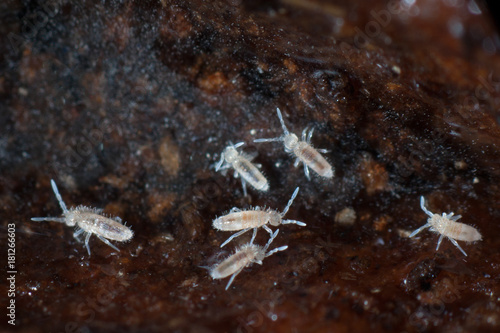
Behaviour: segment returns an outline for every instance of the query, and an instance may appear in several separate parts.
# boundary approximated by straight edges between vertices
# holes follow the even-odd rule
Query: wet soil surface
[[[300,1],[56,1],[8,1],[0,4],[0,224],[5,266],[11,229],[15,228],[15,298],[7,295],[11,280],[2,277],[2,308],[15,299],[15,327],[4,314],[0,328],[25,332],[499,332],[500,326],[500,146],[500,41],[484,3],[471,1]],[[232,234],[212,229],[212,220],[235,207],[265,206],[282,211],[297,186],[301,188],[285,218],[302,221],[308,226],[283,225],[269,250],[288,244],[288,248],[242,270],[226,292],[227,279],[213,280],[205,268],[214,266],[251,239],[251,231],[221,249],[219,245]],[[83,205],[102,208],[110,216],[120,216],[135,233],[131,242],[113,242],[119,253],[92,235],[89,256],[83,243],[73,238],[74,228],[55,222],[32,222],[31,216],[59,216],[61,210],[49,184],[54,179],[67,206]],[[283,133],[275,108],[280,107],[288,130],[300,136],[304,128],[314,128],[311,144],[329,151],[323,154],[336,170],[330,179],[312,173],[310,182],[281,142],[253,143],[254,139],[280,137]],[[270,184],[267,193],[248,187],[248,196],[243,196],[240,179],[214,170],[225,146],[242,141],[246,143],[240,150],[255,156]],[[459,241],[467,257],[446,238],[436,252],[439,235],[426,229],[412,239],[408,234],[425,224],[428,216],[419,207],[423,195],[431,212],[461,214],[461,221],[480,230],[483,240],[471,243]],[[261,228],[254,243],[265,245],[270,235]]]

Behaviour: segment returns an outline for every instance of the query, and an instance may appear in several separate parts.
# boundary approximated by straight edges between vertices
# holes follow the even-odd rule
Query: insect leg
[[[302,131],[302,135],[301,137],[302,141],[309,142],[307,138],[307,132],[308,128],[307,127]]]
[[[233,239],[240,236],[246,232],[252,229],[253,228],[246,228],[234,234],[228,238],[225,242],[221,244],[221,248],[231,241]]]
[[[328,149],[316,149],[318,152],[323,153],[328,153],[331,151]]]
[[[459,248],[462,253],[466,256],[468,255],[465,252],[460,246],[456,240],[449,237],[447,238],[458,248]]]
[[[73,236],[76,240],[77,239],[78,242],[80,242],[79,236],[85,231],[82,229],[78,229],[80,230],[76,230],[73,234]]]
[[[89,246],[89,241],[91,234],[92,233],[88,232],[85,239],[85,245],[87,249],[89,256],[91,255],[91,254]]]
[[[52,178],[51,181],[51,185],[55,195],[60,205],[60,206],[64,213],[67,213],[68,211],[64,202],[59,192],[56,184],[54,180]]]
[[[456,221],[462,217],[463,216],[459,215],[454,216],[454,213],[451,213],[447,215],[447,218],[453,221]]]
[[[242,152],[240,155],[242,158],[246,159],[250,162],[255,159],[258,155],[258,153],[257,152],[245,153]],[[255,163],[254,165],[256,165]]]
[[[98,238],[109,246],[116,250],[116,251],[120,252],[120,250],[115,246],[111,243],[105,238],[99,235],[97,235]]]
[[[229,290],[228,289],[232,283],[235,277],[241,272],[244,267],[241,268],[232,275],[227,285],[226,286],[225,290]]]
[[[309,131],[309,135],[308,133],[307,136],[306,142],[311,142],[312,134],[314,131],[314,127]]]
[[[247,194],[246,182],[245,180],[242,176],[241,178],[241,181],[244,195],[246,198]]]
[[[442,241],[444,237],[445,236],[441,234],[438,240],[437,247],[436,246],[436,251],[438,250]]]
[[[297,157],[294,162],[294,167],[298,167],[299,164],[301,160]]]
[[[65,218],[49,217],[34,217],[30,219],[33,221],[39,222],[46,221],[52,221],[56,222],[65,223]]]
[[[225,175],[227,171],[227,169],[231,168],[232,165],[228,163],[224,163],[218,170],[215,171],[221,171],[222,174]]]
[[[310,180],[310,175],[308,167],[305,162],[304,164],[304,171],[307,179]]]
[[[224,153],[221,153],[221,158],[219,162],[215,165],[215,171],[218,172],[221,168],[224,162]]]
[[[428,223],[424,225],[412,232],[408,237],[411,238],[413,237],[421,231],[426,228],[431,227],[431,225],[432,224]]]
[[[251,239],[250,244],[254,244],[253,243],[256,237],[257,231],[258,228],[256,226],[253,231],[253,234]]]
[[[264,225],[261,226],[269,233],[272,238],[273,236],[273,232],[268,226],[264,224]]]

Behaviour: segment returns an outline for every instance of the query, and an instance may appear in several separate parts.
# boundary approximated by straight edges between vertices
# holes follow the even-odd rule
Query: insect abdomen
[[[233,163],[234,168],[240,175],[242,177],[255,188],[262,191],[267,191],[269,187],[267,179],[264,176],[259,170],[259,169],[244,157],[240,157],[239,160]]]
[[[433,223],[437,231],[441,234],[450,238],[457,240],[472,242],[474,241],[481,240],[481,234],[473,227],[463,223],[453,221],[445,217],[435,214]]]
[[[111,240],[124,241],[131,239],[133,235],[132,231],[125,225],[121,224],[114,220],[97,214],[91,213],[81,213],[79,218],[81,219],[77,222],[79,227],[87,232],[95,234]]]
[[[210,273],[211,277],[215,279],[219,279],[224,278],[235,273],[244,267],[250,264],[256,256],[258,251],[258,247],[254,245],[250,245],[239,250],[234,254],[229,257],[216,266]]]
[[[269,213],[264,211],[254,210],[247,210],[249,211],[234,212],[218,218],[213,221],[213,226],[215,229],[227,231],[236,231],[248,228],[252,228],[261,226],[267,223],[269,219]]]
[[[457,240],[465,241],[470,242],[481,240],[482,238],[481,234],[474,227],[458,222],[451,222],[454,224],[449,226],[451,227],[449,238],[450,237],[451,237]]]
[[[332,167],[328,162],[321,154],[308,144],[303,141],[299,142],[294,150],[295,155],[304,163],[318,174],[323,177],[329,178],[333,177],[333,171]]]

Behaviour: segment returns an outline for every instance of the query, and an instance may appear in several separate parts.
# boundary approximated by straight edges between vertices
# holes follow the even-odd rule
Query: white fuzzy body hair
[[[265,209],[258,207],[247,210],[243,210],[233,207],[228,214],[219,217],[213,220],[213,227],[218,230],[225,231],[239,231],[227,239],[221,246],[222,248],[233,239],[254,228],[254,238],[257,228],[263,227],[271,236],[273,234],[272,230],[266,225],[278,226],[281,224],[296,224],[300,226],[305,226],[306,224],[300,221],[283,219],[284,215],[286,214],[298,193],[300,187],[297,187],[287,205],[282,213],[272,209]]]
[[[329,151],[325,149],[316,149],[310,143],[314,129],[310,129],[309,134],[307,128],[302,131],[302,141],[293,133],[289,132],[284,122],[283,117],[279,108],[277,108],[277,113],[284,133],[281,137],[273,138],[257,139],[253,142],[265,142],[282,141],[286,152],[292,153],[296,158],[293,166],[297,167],[301,161],[304,166],[304,170],[306,177],[310,180],[309,168],[316,172],[319,176],[327,178],[332,178],[334,174],[334,169],[331,165],[321,154]]]
[[[118,217],[113,218],[102,215],[103,210],[80,205],[75,208],[67,209],[54,180],[51,180],[51,185],[63,212],[63,217],[35,217],[30,220],[39,222],[42,221],[53,221],[63,223],[69,226],[76,226],[77,228],[73,235],[78,240],[82,233],[86,234],[85,241],[85,245],[90,256],[89,238],[92,234],[96,235],[98,238],[109,246],[118,251],[121,251],[107,240],[107,239],[124,242],[133,238],[133,231],[128,227],[120,222],[123,221]]]
[[[253,245],[253,240],[237,249],[234,254],[225,259],[221,262],[210,269],[210,276],[214,279],[222,279],[231,276],[225,289],[227,290],[230,286],[235,278],[244,268],[249,266],[254,263],[261,265],[264,258],[269,256],[279,251],[287,250],[288,246],[282,246],[274,249],[266,253],[267,249],[278,234],[279,230],[276,230],[271,236],[268,242],[264,247],[254,244]]]
[[[480,241],[482,237],[478,230],[473,227],[456,221],[462,217],[459,215],[454,216],[453,212],[448,214],[444,213],[441,215],[430,212],[425,206],[425,200],[423,196],[421,196],[420,204],[422,209],[429,217],[426,224],[412,232],[409,236],[411,238],[426,228],[430,228],[430,231],[440,234],[440,235],[436,249],[436,252],[439,248],[443,238],[447,237],[466,257],[467,255],[457,242],[457,240],[469,242]]]
[[[251,161],[252,157],[242,153],[240,153],[236,150],[245,143],[241,142],[234,145],[230,145],[226,147],[221,155],[221,160],[216,164],[215,171],[225,170],[232,167],[235,170],[234,177],[241,177],[243,191],[245,196],[247,195],[246,184],[247,182],[259,191],[266,191],[270,188],[267,180],[260,170]]]

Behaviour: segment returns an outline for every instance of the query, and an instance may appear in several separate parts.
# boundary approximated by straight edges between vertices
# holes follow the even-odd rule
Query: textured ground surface
[[[500,168],[500,73],[499,38],[485,8],[465,0],[386,2],[285,0],[268,2],[140,1],[48,1],[43,8],[35,1],[9,1],[0,3],[0,220],[4,245],[9,222],[16,224],[16,330],[27,332],[428,332],[498,331],[500,327]],[[226,292],[226,280],[212,280],[204,269],[232,253],[234,246],[248,241],[248,234],[221,250],[217,248],[230,234],[212,230],[210,221],[235,206],[265,205],[282,210],[297,185],[301,191],[286,217],[306,222],[308,227],[284,226],[271,248],[288,244],[289,249],[243,271]],[[49,185],[54,177],[68,206],[83,204],[105,208],[106,213],[120,216],[135,230],[135,238],[115,251],[92,236],[92,256],[72,237],[73,229],[59,223],[32,223],[31,216],[54,216],[61,212]],[[251,144],[254,138],[279,136],[282,132],[274,108],[281,107],[290,130],[299,134],[305,126],[315,127],[313,145],[331,150],[326,155],[337,171],[331,181],[315,177],[309,182],[278,143]],[[271,186],[266,194],[249,189],[249,197],[243,197],[239,180],[214,172],[213,165],[228,142],[246,141],[245,152],[256,153]],[[460,243],[469,256],[465,257],[446,239],[436,253],[437,235],[424,231],[417,239],[407,239],[408,233],[425,223],[426,217],[419,207],[419,196],[425,195],[430,211],[462,214],[464,222],[480,229],[484,240],[473,244]],[[7,305],[6,279],[2,278],[2,309]],[[256,243],[265,244],[268,234],[260,230]],[[4,315],[0,327],[12,330]],[[351,224],[348,217],[354,210],[356,218]]]

